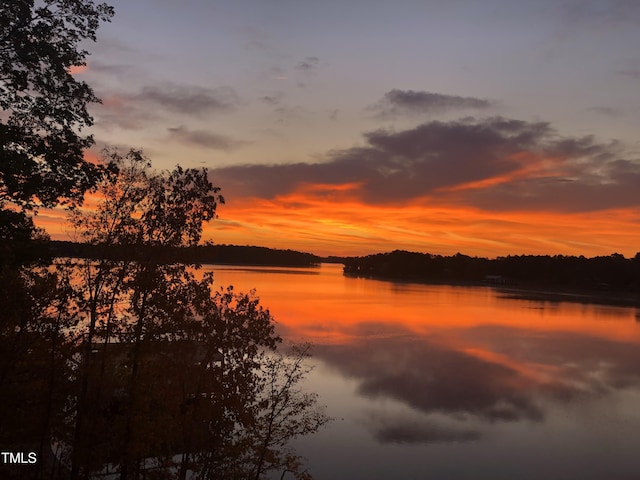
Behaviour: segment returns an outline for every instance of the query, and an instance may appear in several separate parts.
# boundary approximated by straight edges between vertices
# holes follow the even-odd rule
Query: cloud
[[[480,99],[472,97],[466,97],[447,95],[422,91],[404,90],[394,89],[384,94],[384,98],[367,109],[374,112],[376,117],[382,119],[394,118],[399,116],[410,115],[418,115],[434,113],[440,113],[451,110],[474,109],[485,109],[491,107],[495,103],[488,100]]]
[[[125,76],[130,77],[139,73],[138,68],[132,65],[126,64],[117,64],[107,63],[98,60],[94,61],[91,61],[89,65],[91,70],[89,71],[112,76],[117,76],[121,78]]]
[[[217,169],[213,173],[218,182],[235,195],[271,198],[297,191],[309,184],[340,185],[358,185],[350,193],[360,201],[371,205],[398,204],[419,200],[432,203],[464,205],[500,211],[541,209],[558,212],[583,212],[640,205],[640,161],[625,155],[623,146],[615,142],[603,143],[590,136],[580,137],[562,137],[547,123],[493,117],[479,120],[471,118],[450,122],[429,122],[407,130],[378,130],[364,134],[366,145],[327,153],[325,162],[266,165],[240,165]]]
[[[95,119],[95,126],[111,132],[114,128],[126,130],[139,130],[143,129],[150,123],[158,118],[146,109],[140,108],[125,95],[111,94],[102,97],[102,103],[93,106],[93,111]]]
[[[485,325],[473,328],[465,333],[476,341],[485,341],[496,346],[496,352],[508,356],[517,362],[551,366],[555,371],[559,381],[569,386],[564,395],[555,395],[559,399],[569,400],[575,396],[589,395],[597,396],[619,389],[636,389],[640,383],[640,351],[636,344],[572,332],[552,332],[542,335],[538,332],[525,329],[517,329],[500,326]]]
[[[121,93],[113,92],[101,95],[103,102],[94,106],[96,126],[109,130],[115,127],[127,130],[139,130],[158,120],[162,113],[177,113],[192,116],[202,116],[210,114],[233,111],[242,103],[235,91],[229,87],[207,88],[166,83],[166,84],[146,86],[136,93]],[[112,66],[110,67],[95,67],[99,69],[106,68],[115,74],[122,69],[127,72],[128,66]],[[90,69],[94,68],[92,63]]]
[[[611,107],[603,106],[596,106],[586,109],[589,111],[601,115],[609,117],[618,117],[623,113],[619,109]]]
[[[287,106],[283,105],[274,109],[273,111],[276,115],[276,122],[282,125],[288,125],[302,121],[305,114],[305,109],[299,106]]]
[[[358,392],[365,397],[395,399],[424,414],[440,413],[456,417],[465,416],[488,422],[503,421],[508,422],[521,420],[542,421],[544,417],[542,409],[536,404],[537,399],[532,395],[534,390],[545,388],[509,366],[489,361],[433,343],[424,338],[393,338],[387,337],[354,344],[329,346],[315,349],[315,354],[335,367],[343,374],[359,382]],[[405,427],[392,430],[386,425],[386,438],[401,437],[400,432],[404,429],[404,436],[418,436],[418,431],[408,432]],[[427,433],[421,427],[424,442]],[[458,432],[464,436],[473,434]],[[438,432],[442,438],[445,432]]]
[[[429,336],[399,336],[371,337],[348,343],[318,346],[313,353],[346,377],[356,382],[358,394],[371,399],[392,399],[411,407],[410,417],[390,417],[378,414],[370,415],[367,422],[380,441],[396,443],[424,443],[448,441],[470,441],[480,437],[481,426],[495,422],[544,421],[549,403],[563,404],[582,403],[622,389],[637,389],[640,384],[640,353],[635,343],[601,338],[573,332],[551,332],[487,325],[460,331],[463,344],[490,345],[488,350],[477,349],[461,350],[439,343]]]
[[[299,62],[295,67],[296,70],[305,74],[310,75],[316,73],[320,62],[319,58],[315,56],[311,56],[304,59],[304,60]]]
[[[259,98],[260,101],[269,106],[275,106],[279,105],[282,101],[284,97],[284,93],[280,92],[276,92],[275,94],[271,95],[266,95]]]
[[[190,130],[182,126],[177,127],[168,128],[169,138],[186,144],[220,150],[229,151],[239,148],[248,144],[248,142],[231,138],[227,136],[201,130]]]
[[[223,112],[234,110],[240,103],[240,98],[232,87],[207,88],[195,86],[189,86],[166,83],[166,84],[143,87],[139,93],[132,96],[132,100],[160,107],[173,112],[194,115]]]
[[[382,412],[372,412],[366,419],[367,426],[373,431],[374,439],[383,444],[427,444],[461,442],[467,442],[479,440],[482,436],[481,431],[468,428],[439,424],[432,420],[420,418],[407,418],[400,416],[391,416]]]

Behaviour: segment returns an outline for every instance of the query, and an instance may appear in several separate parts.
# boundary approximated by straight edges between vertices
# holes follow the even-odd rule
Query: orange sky
[[[569,214],[534,212],[489,212],[467,207],[443,206],[428,206],[428,201],[396,206],[373,206],[355,201],[328,201],[301,193],[295,193],[270,200],[246,199],[237,202],[231,201],[220,209],[220,218],[207,227],[205,236],[219,243],[245,244],[252,243],[274,247],[298,249],[322,255],[360,255],[399,249],[449,255],[459,252],[470,255],[493,257],[510,254],[567,254],[591,256],[606,255],[616,252],[632,257],[640,249],[637,242],[640,237],[640,211],[633,209],[610,210],[580,214]]]
[[[302,250],[320,255],[362,255],[399,249],[449,255],[459,252],[470,255],[491,257],[510,254],[560,254],[594,256],[618,252],[630,258],[640,249],[637,242],[640,237],[640,210],[631,208],[576,214],[522,211],[490,212],[465,206],[438,205],[435,199],[423,198],[399,205],[369,205],[351,196],[353,185],[344,185],[333,188],[323,185],[304,185],[297,191],[270,199],[250,197],[229,200],[217,210],[220,217],[206,226],[203,238],[219,244],[259,245],[274,248]],[[44,228],[56,239],[68,240],[73,236],[64,222],[64,211],[57,210],[41,210],[35,221]],[[87,199],[86,205],[91,205],[96,199]]]
[[[297,249],[323,255],[359,255],[402,249],[440,254],[460,253],[491,257],[509,254],[635,255],[640,248],[640,158],[636,136],[640,120],[637,90],[639,73],[633,39],[640,35],[632,7],[582,5],[579,15],[570,16],[560,3],[511,2],[502,16],[480,3],[431,5],[427,16],[419,2],[399,8],[393,2],[373,8],[344,9],[342,4],[298,2],[287,6],[253,1],[216,5],[204,1],[187,9],[171,2],[158,2],[151,17],[144,3],[116,0],[114,21],[103,26],[86,65],[71,67],[70,72],[89,84],[104,102],[90,106],[96,147],[143,148],[157,168],[206,167],[228,202],[219,209],[220,218],[206,227],[204,238],[223,243]],[[68,239],[61,211],[41,211],[36,221],[58,239]],[[166,31],[179,32],[168,41]]]

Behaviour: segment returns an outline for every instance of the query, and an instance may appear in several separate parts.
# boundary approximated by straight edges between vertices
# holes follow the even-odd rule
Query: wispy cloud
[[[472,110],[487,109],[495,104],[488,100],[471,97],[466,97],[441,94],[423,91],[403,90],[394,89],[386,93],[380,101],[367,109],[375,113],[376,118],[386,119],[409,115],[419,115],[437,113],[454,110]]]
[[[102,103],[94,106],[93,109],[96,126],[106,131],[111,131],[115,129],[132,130],[139,130],[143,129],[151,123],[157,120],[156,116],[147,109],[140,108],[135,102],[130,101],[128,96],[119,94],[110,94],[102,97]]]
[[[314,74],[317,70],[320,63],[320,59],[315,56],[310,56],[301,61],[296,64],[295,69],[298,71],[308,75]]]
[[[183,143],[207,148],[228,151],[234,150],[250,143],[245,141],[234,139],[228,136],[202,130],[190,130],[182,126],[177,127],[168,128],[169,135],[169,139]]]
[[[225,112],[233,110],[240,104],[240,98],[233,88],[224,86],[215,88],[209,88],[166,83],[161,85],[145,86],[138,93],[132,96],[133,100],[163,108],[172,112],[184,114],[194,114],[199,115],[209,113]]]
[[[382,444],[419,444],[454,443],[477,441],[482,437],[482,432],[478,429],[465,428],[455,425],[448,425],[443,422],[438,422],[428,418],[404,415],[391,415],[385,412],[374,411],[367,415],[366,424],[373,433],[375,439]]]
[[[299,106],[287,106],[283,105],[273,109],[276,116],[276,122],[282,125],[289,125],[298,122],[302,120],[305,112],[305,109]]]
[[[596,107],[591,107],[587,109],[587,111],[602,115],[609,117],[617,117],[622,114],[621,110],[613,107],[603,106],[594,106]]]
[[[277,92],[271,95],[265,95],[259,98],[260,101],[265,104],[269,106],[275,106],[279,105],[282,101],[284,97],[284,93],[281,92]]]

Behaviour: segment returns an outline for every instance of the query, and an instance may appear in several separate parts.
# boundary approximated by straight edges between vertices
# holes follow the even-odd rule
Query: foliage
[[[70,71],[72,67],[85,65],[88,52],[79,46],[85,40],[94,40],[100,22],[109,21],[113,14],[113,8],[105,4],[96,5],[90,0],[45,0],[37,3],[32,0],[13,0],[0,3],[0,108],[3,112],[0,123],[0,207],[9,202],[30,208],[38,202],[48,206],[54,205],[62,198],[79,201],[86,189],[97,181],[98,170],[83,159],[83,151],[93,143],[92,137],[80,135],[79,130],[92,124],[92,119],[87,110],[87,104],[99,101],[87,83],[75,79]]]
[[[206,244],[189,247],[172,247],[152,246],[148,247],[155,255],[187,263],[212,264],[250,265],[261,266],[282,266],[305,267],[317,266],[320,262],[320,258],[312,254],[289,250],[283,250],[252,246],[220,245]],[[111,258],[125,259],[126,252],[119,246],[113,246],[110,252],[106,252],[104,246],[98,246],[85,243],[79,243],[67,241],[50,241],[47,245],[53,256],[98,259],[106,254]]]
[[[590,258],[560,255],[526,255],[499,257],[495,259],[479,258],[458,254],[451,256],[444,256],[402,251],[396,251],[388,253],[345,259],[344,273],[348,275],[417,281],[436,282],[481,282],[499,277],[501,284],[553,288],[615,291],[619,293],[640,293],[640,254],[628,259],[617,253],[607,256],[601,256]]]
[[[175,260],[176,249],[195,248],[201,237],[203,223],[211,220],[223,198],[209,180],[206,170],[176,168],[170,172],[153,172],[141,151],[107,152],[105,165],[92,165],[83,158],[94,138],[81,132],[93,123],[86,107],[98,100],[90,86],[72,76],[73,68],[85,65],[88,52],[80,47],[83,41],[94,40],[98,26],[113,16],[113,8],[87,0],[14,0],[0,3],[0,297],[3,307],[0,317],[0,446],[3,451],[38,452],[38,463],[17,470],[1,465],[2,478],[86,478],[114,468],[120,478],[247,478],[281,466],[300,472],[300,462],[292,451],[280,460],[271,437],[263,442],[264,418],[263,410],[282,404],[264,397],[269,380],[262,365],[286,364],[285,357],[275,357],[280,339],[275,333],[273,319],[253,294],[238,294],[231,288],[212,294],[213,277]],[[36,229],[28,213],[40,207],[62,204],[70,205],[70,221],[79,239],[98,253],[92,260],[47,262],[44,233]],[[298,403],[300,424],[292,417],[291,436],[311,432],[324,422],[307,423],[308,411],[315,408],[315,399],[291,388],[291,400],[302,394]],[[270,370],[276,376],[288,371],[292,388],[305,375],[300,362],[291,370]],[[86,190],[100,198],[97,208],[90,211],[80,207]]]
[[[316,398],[296,389],[306,372],[301,358],[293,364],[276,350],[281,339],[275,334],[273,318],[253,294],[238,294],[231,287],[212,293],[213,275],[195,276],[198,268],[151,254],[165,251],[149,249],[155,246],[183,247],[198,243],[203,223],[215,217],[216,206],[224,200],[208,180],[206,171],[176,169],[171,172],[152,172],[148,160],[137,150],[123,156],[111,151],[107,157],[113,168],[95,190],[100,199],[96,208],[90,211],[75,207],[69,216],[79,239],[108,253],[102,258],[59,264],[59,271],[75,278],[75,302],[83,319],[76,328],[81,360],[73,376],[78,390],[75,416],[70,416],[72,431],[62,429],[58,438],[74,447],[69,459],[72,478],[80,478],[107,463],[118,465],[120,478],[135,478],[146,475],[152,458],[155,475],[163,477],[234,478],[262,478],[266,471],[276,468],[302,468],[294,452],[280,453],[289,438],[317,430],[327,419],[315,406]],[[110,257],[114,245],[129,251],[125,256]]]

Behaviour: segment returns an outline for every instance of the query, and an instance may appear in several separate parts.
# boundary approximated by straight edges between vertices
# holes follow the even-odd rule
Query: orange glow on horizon
[[[493,258],[497,256],[522,254],[609,255],[616,252],[631,258],[639,249],[636,241],[640,236],[640,210],[629,208],[586,213],[569,213],[522,211],[485,211],[473,207],[443,204],[436,198],[427,197],[400,205],[366,204],[357,198],[358,183],[338,185],[304,184],[295,192],[272,199],[250,198],[229,199],[218,210],[219,218],[205,226],[203,240],[211,240],[219,244],[257,245],[275,248],[299,250],[321,255],[357,256],[400,249],[446,255],[458,253]],[[44,227],[54,239],[69,239],[69,228],[64,225],[65,212],[58,210],[43,210],[36,219],[38,226]],[[83,208],[91,208],[97,199],[88,194]]]
[[[324,255],[359,255],[401,249],[447,255],[459,252],[469,255],[491,257],[512,254],[558,254],[591,256],[606,255],[616,252],[630,257],[638,251],[637,239],[640,235],[640,211],[636,209],[621,209],[584,213],[566,213],[522,211],[490,212],[471,207],[439,204],[435,198],[424,198],[402,205],[370,205],[356,199],[351,188],[324,190],[318,186],[312,187],[307,185],[301,190],[269,200],[253,198],[231,200],[219,210],[219,219],[206,227],[205,238],[212,239],[217,243],[262,245],[274,248],[289,248]]]

